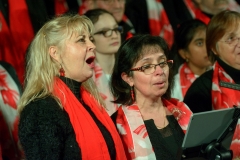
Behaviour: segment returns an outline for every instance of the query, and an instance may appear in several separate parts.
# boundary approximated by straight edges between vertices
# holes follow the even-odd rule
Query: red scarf
[[[63,14],[69,10],[68,7],[66,0],[56,0],[54,1],[55,9],[55,15],[59,15]]]
[[[156,36],[160,36],[166,40],[170,46],[173,44],[173,30],[168,18],[168,17],[161,2],[161,0],[147,0],[148,13],[150,32],[150,34]]]
[[[105,140],[103,136],[95,122],[88,112],[82,105],[67,86],[58,78],[56,78],[54,89],[54,95],[59,98],[64,108],[68,114],[72,125],[76,135],[76,139],[81,149],[82,157],[83,160],[110,160],[110,156],[108,150]],[[100,121],[106,128],[110,133],[113,139],[115,145],[116,151],[116,160],[125,160],[126,158],[121,140],[111,119],[108,115],[104,108],[100,106],[98,102],[94,98],[92,95],[83,88],[81,88],[81,95],[85,103],[89,106],[92,111]]]
[[[195,75],[188,66],[187,63],[185,63],[181,65],[179,69],[180,83],[182,91],[182,93],[183,97],[184,97],[188,89],[191,85],[196,79],[196,76]]]
[[[240,95],[240,91],[238,90],[234,90],[229,88],[223,87],[220,86],[219,82],[222,81],[234,84],[235,83],[232,79],[223,69],[218,63],[217,61],[214,66],[214,69],[212,83],[212,101],[213,109],[217,110],[218,109],[232,108],[235,105],[239,107],[240,107],[240,98],[239,100]],[[240,119],[239,121],[234,134],[231,146],[230,148],[233,150],[233,159],[239,157],[240,159]]]

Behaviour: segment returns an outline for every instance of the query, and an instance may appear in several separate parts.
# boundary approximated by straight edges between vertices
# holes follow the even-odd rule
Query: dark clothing
[[[149,137],[157,160],[165,159],[174,160],[176,159],[178,151],[181,147],[184,136],[184,132],[183,131],[176,120],[173,115],[167,116],[167,118],[169,123],[166,127],[162,129],[158,129],[155,125],[153,120],[152,119],[144,121]],[[118,111],[111,116],[111,117],[115,124],[116,124],[117,113]]]
[[[68,159],[70,160],[81,159],[81,150],[78,145],[74,131],[67,112],[63,108],[62,110],[56,101],[50,96],[48,97],[30,102],[23,110],[20,115],[19,134],[20,141],[27,159],[41,160],[44,159]],[[113,140],[109,132],[101,122],[97,118],[93,113],[89,107],[84,103],[80,96],[80,89],[81,83],[75,81],[67,78],[61,77],[61,78],[68,86],[74,94],[93,118],[102,133],[107,145],[110,155],[111,159],[116,159],[116,152]]]
[[[126,39],[130,38],[130,35],[133,36],[135,32],[135,30],[130,25],[123,21],[122,20],[119,24],[118,22],[118,25],[123,27],[123,33],[121,35],[121,42],[123,43]]]
[[[167,116],[168,122],[169,120],[169,125],[164,128],[160,130],[157,129],[155,125],[153,120],[145,120],[144,122],[147,129],[150,140],[153,147],[154,152],[157,160],[166,159],[167,159],[171,160],[176,159],[178,150],[181,147],[184,136],[184,134],[176,119],[171,115],[172,116]]]
[[[212,110],[212,94],[211,96],[212,88],[212,84],[213,70],[211,69],[203,74],[193,82],[193,83],[188,90],[184,98],[184,103],[186,103],[193,113],[208,111]],[[225,71],[234,81],[236,84],[240,84],[240,70],[235,69],[228,65],[218,58],[217,59],[217,60],[219,64]]]

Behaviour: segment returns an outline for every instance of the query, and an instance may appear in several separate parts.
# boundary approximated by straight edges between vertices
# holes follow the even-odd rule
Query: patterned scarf
[[[0,139],[1,145],[0,143],[0,148],[2,148],[2,154],[9,159],[14,160],[20,159],[20,153],[18,147],[18,125],[19,119],[17,109],[17,103],[19,100],[20,96],[20,92],[17,85],[16,84],[8,72],[0,65]]]
[[[240,107],[240,98],[239,100],[240,95],[240,91],[220,86],[220,81],[222,81],[230,83],[235,84],[235,83],[232,79],[223,69],[219,64],[220,63],[216,62],[213,67],[214,69],[212,83],[212,95],[213,109],[218,110],[216,109],[232,108],[234,105]],[[236,127],[236,128],[232,141],[232,143],[230,147],[233,151],[233,159],[238,157],[239,159],[240,157],[240,118]]]
[[[190,14],[192,15],[193,19],[198,19],[202,21],[206,24],[208,24],[210,20],[210,18],[205,14],[194,4],[193,0],[184,0],[185,5],[186,5],[189,10]],[[228,8],[230,10],[231,10],[235,11],[240,12],[240,7],[236,1],[235,0],[231,0],[227,3],[229,3]]]
[[[110,102],[114,99],[110,91],[109,84],[109,80],[108,80],[106,75],[103,71],[100,65],[95,61],[94,72],[93,79],[101,95],[105,102],[106,106],[106,111],[107,111],[109,115],[111,115],[118,110],[118,105],[114,103]]]
[[[182,91],[182,93],[183,97],[184,97],[188,89],[191,85],[196,79],[196,76],[195,75],[188,66],[187,63],[184,63],[180,66],[179,71],[180,79],[180,83]]]
[[[98,127],[91,116],[78,100],[67,86],[58,78],[56,78],[55,81],[54,91],[54,95],[58,97],[63,105],[64,108],[68,114],[72,125],[76,135],[76,139],[81,149],[82,159],[87,160],[87,159],[92,160],[92,159],[97,160],[110,160],[110,157],[106,143],[104,138]],[[124,160],[126,159],[124,151],[121,140],[112,121],[106,111],[99,104],[93,97],[93,96],[83,88],[81,88],[81,96],[83,100],[90,108],[99,120],[106,128],[110,133],[113,139],[115,145],[116,151],[116,160]]]
[[[146,128],[145,124],[144,124],[142,116],[138,107],[136,103],[130,106],[121,106],[118,111],[117,119],[116,121],[118,130],[122,139],[128,159],[146,159],[152,160],[156,159]],[[164,106],[167,106],[167,108],[173,115],[176,119],[183,130],[185,132],[186,132],[190,118],[192,114],[192,113],[188,107],[182,102],[178,101],[177,99],[173,99],[169,100],[162,99]]]
[[[173,43],[173,30],[163,6],[161,2],[161,0],[147,0],[146,2],[147,4],[149,23],[150,30],[150,34],[156,36],[160,36],[166,40],[171,47]]]

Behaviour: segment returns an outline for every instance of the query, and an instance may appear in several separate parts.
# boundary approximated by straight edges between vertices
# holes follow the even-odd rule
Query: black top
[[[157,160],[173,160],[177,159],[177,155],[178,151],[181,147],[184,136],[184,132],[183,131],[176,120],[173,115],[168,115],[167,118],[169,123],[166,127],[162,129],[158,129],[155,125],[154,121],[152,119],[144,121],[153,149]],[[115,112],[111,117],[112,119],[115,123],[116,125],[117,112]]]
[[[203,74],[193,82],[193,83],[188,90],[184,98],[184,103],[186,103],[193,113],[208,111],[212,110],[212,98],[211,94],[212,88],[212,84],[213,70],[209,70]],[[234,81],[236,84],[240,84],[240,70],[233,68],[222,61],[221,59],[217,58],[217,60],[219,64],[225,71]]]
[[[66,111],[59,106],[55,99],[50,96],[48,97],[30,102],[23,110],[20,115],[19,132],[19,138],[25,154],[26,159],[43,160],[56,160],[61,159],[74,160],[81,159],[81,151],[76,140],[75,132],[74,131],[68,115]],[[81,83],[67,78],[61,77],[61,78],[68,86],[74,94],[93,118],[102,133],[107,145],[110,155],[111,159],[116,159],[116,152],[113,140],[109,132],[101,122],[97,118],[91,110],[83,101],[80,96],[80,89]]]

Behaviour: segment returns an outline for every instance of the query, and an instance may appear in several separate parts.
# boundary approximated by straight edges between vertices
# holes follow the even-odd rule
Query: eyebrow
[[[111,27],[104,27],[100,29],[98,29],[100,30],[95,32],[98,32],[111,29]],[[118,27],[118,24],[116,24],[112,27],[115,27],[112,29],[116,29],[114,28]]]
[[[203,38],[198,38],[194,40],[194,42],[199,41],[203,41],[205,39]]]
[[[166,59],[166,55],[162,54],[164,55],[159,56],[158,59]],[[140,61],[146,61],[150,59],[153,59],[151,58],[147,57],[145,58],[144,58]]]

